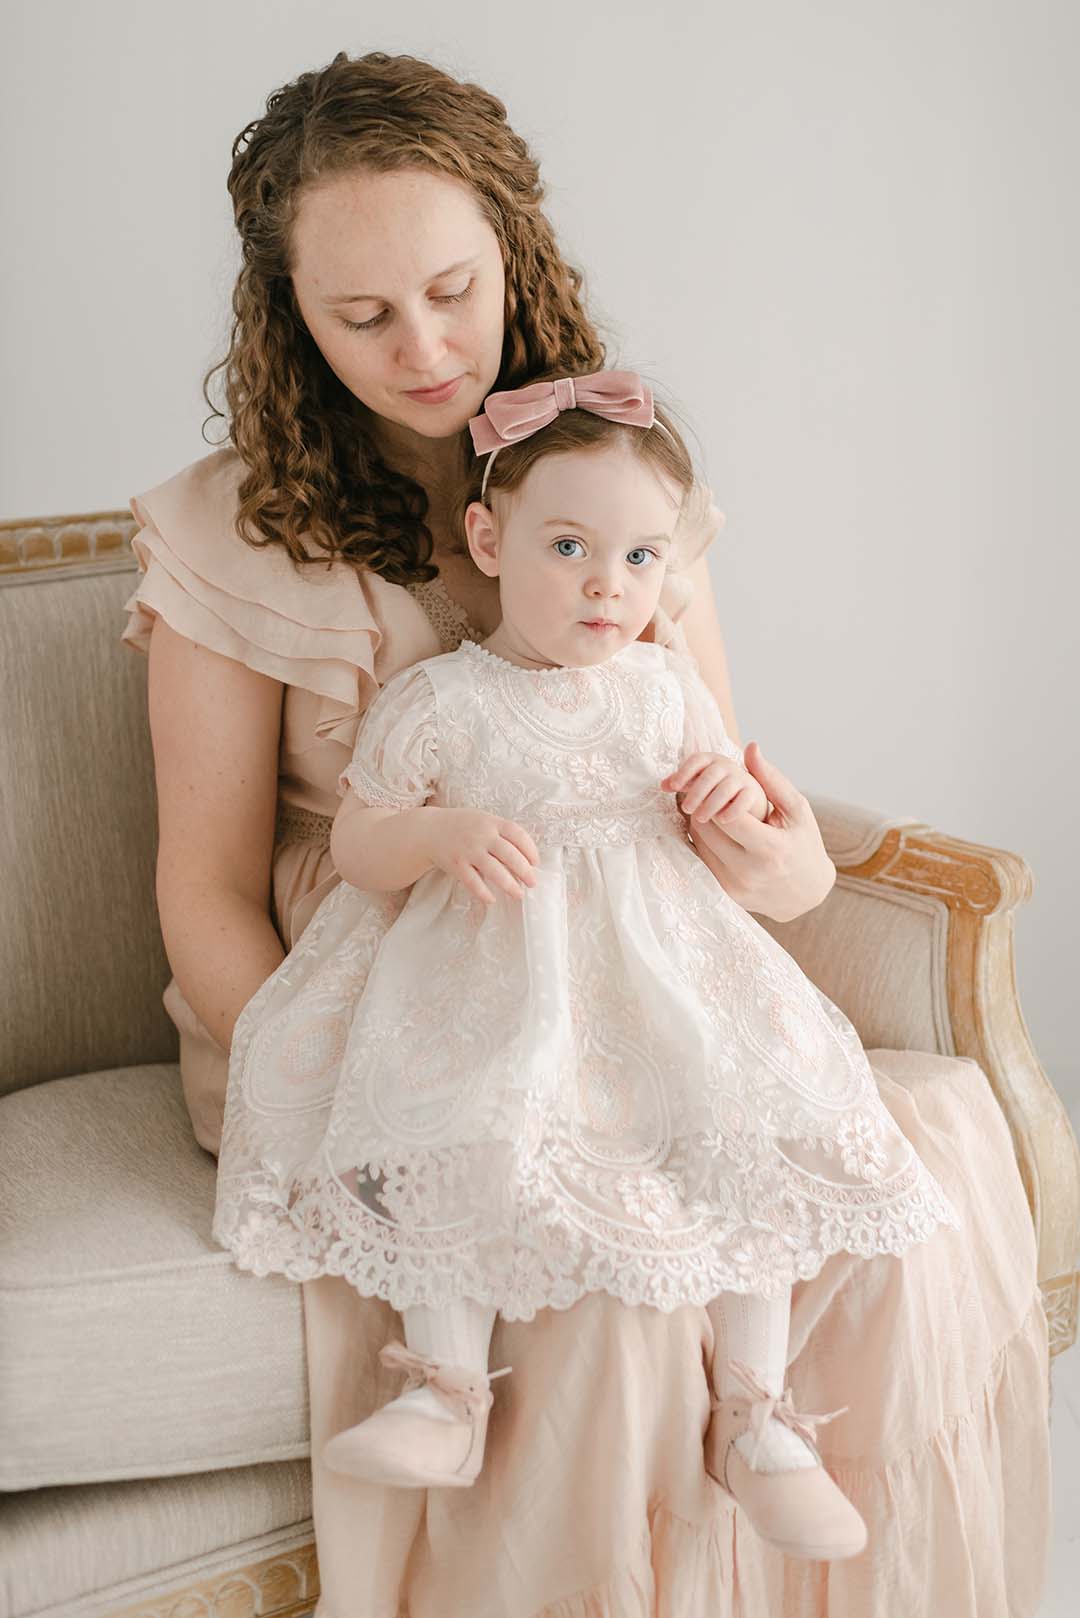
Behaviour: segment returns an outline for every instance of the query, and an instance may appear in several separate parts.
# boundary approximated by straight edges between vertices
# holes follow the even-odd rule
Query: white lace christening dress
[[[331,1273],[400,1309],[467,1296],[518,1320],[601,1289],[630,1304],[703,1305],[725,1290],[765,1293],[816,1274],[834,1251],[900,1254],[944,1224],[960,1228],[956,1211],[885,1108],[855,1029],[765,930],[724,891],[689,843],[676,802],[657,783],[699,748],[742,759],[691,659],[666,647],[634,641],[598,667],[525,671],[466,639],[457,650],[412,666],[386,682],[371,706],[339,785],[373,806],[473,806],[525,826],[541,853],[536,885],[519,901],[500,891],[489,907],[437,868],[397,893],[365,893],[343,881],[328,895],[285,960],[242,1010],[232,1043],[213,1232],[242,1268],[304,1280]]]

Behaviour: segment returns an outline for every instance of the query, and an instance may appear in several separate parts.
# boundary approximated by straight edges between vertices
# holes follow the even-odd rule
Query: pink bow
[[[614,421],[649,428],[655,423],[653,393],[636,373],[628,371],[603,371],[584,376],[539,382],[521,388],[489,394],[481,414],[468,421],[476,455],[488,453],[524,439],[552,422],[561,411],[579,408]]]
[[[490,1407],[493,1401],[488,1382],[509,1372],[510,1367],[488,1374],[449,1365],[424,1357],[410,1350],[401,1342],[391,1341],[382,1348],[379,1355],[381,1363],[391,1369],[403,1370],[407,1373],[406,1391],[423,1386],[430,1386],[458,1417],[463,1417],[472,1411]]]
[[[816,1427],[834,1419],[848,1410],[846,1406],[829,1414],[815,1415],[798,1413],[794,1410],[791,1386],[786,1387],[782,1396],[771,1396],[752,1368],[742,1361],[733,1359],[729,1362],[731,1370],[754,1398],[750,1410],[750,1423],[756,1439],[750,1461],[752,1467],[756,1459],[766,1424],[773,1415],[810,1444],[816,1454]]]

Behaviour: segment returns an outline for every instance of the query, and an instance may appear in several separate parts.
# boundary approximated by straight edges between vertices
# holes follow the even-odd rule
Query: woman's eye
[[[566,545],[576,545],[580,546],[581,542],[576,539],[568,537],[564,537],[557,540],[555,543],[556,548]],[[559,550],[559,554],[565,556],[571,555],[571,552]]]
[[[376,316],[362,322],[351,321],[343,317],[342,322],[346,329],[353,332],[372,330],[384,324],[388,317],[388,310],[383,310]],[[474,283],[471,279],[462,289],[456,292],[432,296],[432,301],[439,303],[455,303],[462,302],[471,295]]]
[[[348,331],[360,331],[373,329],[384,323],[388,312],[384,310],[378,315],[366,321],[360,322],[355,322],[342,317],[343,324]]]
[[[470,280],[461,290],[453,293],[439,295],[435,297],[433,301],[444,303],[454,303],[461,302],[470,295],[474,283]]]

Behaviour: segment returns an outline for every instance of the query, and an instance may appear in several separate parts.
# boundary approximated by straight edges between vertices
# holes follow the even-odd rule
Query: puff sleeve
[[[713,752],[744,764],[744,752],[728,735],[720,708],[702,677],[693,658],[687,653],[668,648],[666,654],[669,668],[676,674],[683,698],[683,726],[680,761],[695,752]]]
[[[338,785],[341,795],[350,789],[368,806],[401,809],[420,806],[430,797],[439,778],[436,698],[432,683],[421,664],[402,671],[384,684],[361,722],[350,764],[340,773]]]

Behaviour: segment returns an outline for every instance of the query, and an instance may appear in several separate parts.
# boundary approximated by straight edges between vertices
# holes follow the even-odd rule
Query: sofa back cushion
[[[139,1063],[176,1060],[177,1037],[160,1001],[170,972],[159,931],[155,897],[156,805],[146,702],[146,662],[119,639],[136,564],[130,554],[96,563],[0,573],[0,1094],[53,1078]]]

